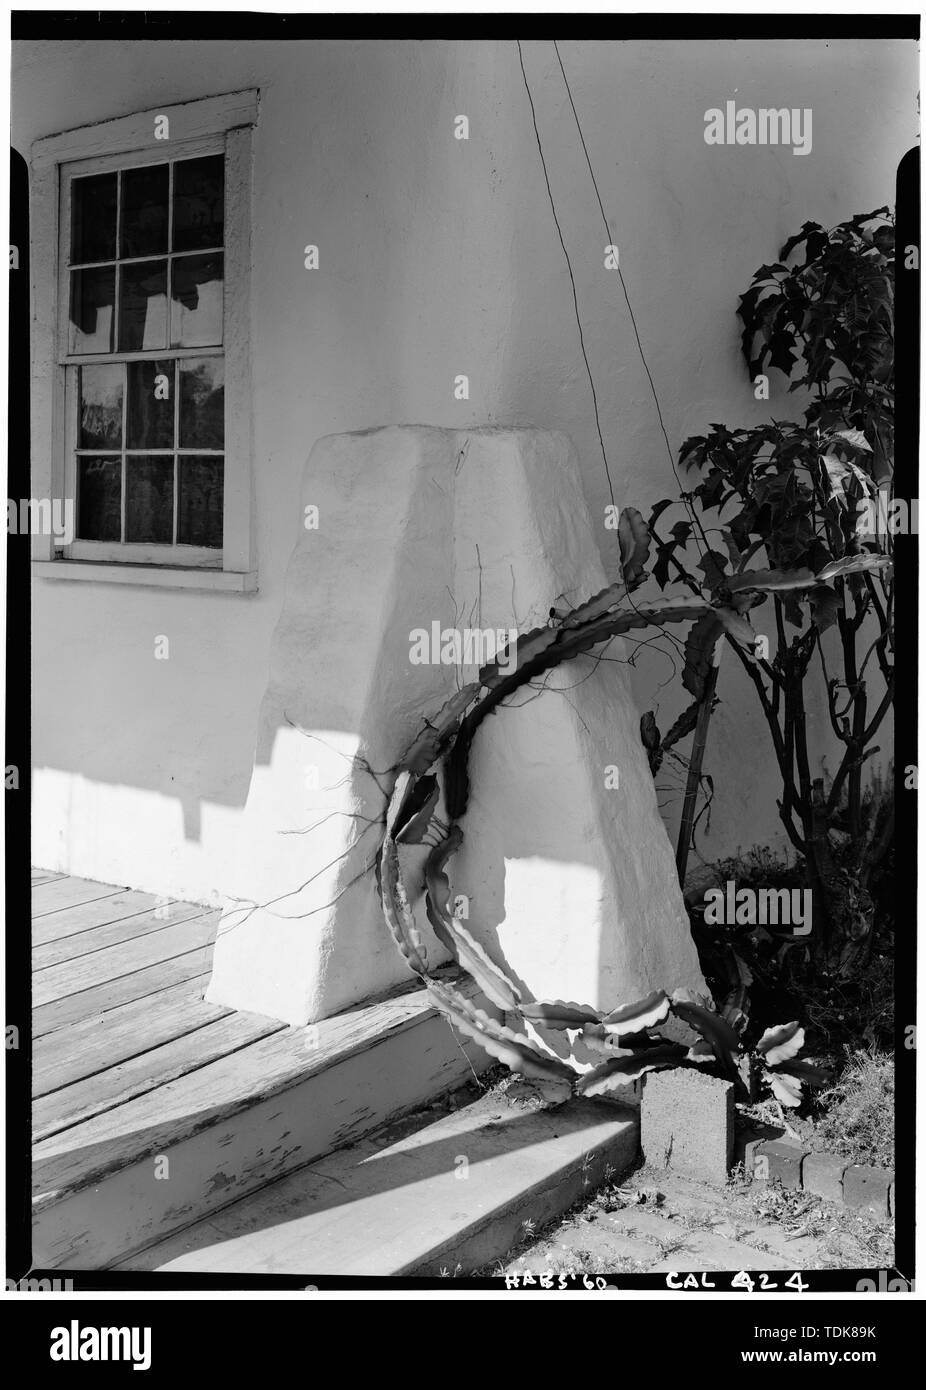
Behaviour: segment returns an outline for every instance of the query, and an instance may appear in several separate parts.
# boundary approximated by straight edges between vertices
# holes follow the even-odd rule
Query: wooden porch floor
[[[105,1269],[322,1155],[355,1141],[379,1123],[468,1078],[472,1062],[414,981],[381,998],[353,1006],[308,1030],[255,1014],[233,1011],[204,1001],[219,913],[196,905],[35,869],[33,878],[33,1262],[36,1268]]]
[[[91,1118],[117,1109],[130,1101],[284,1027],[279,1022],[222,1008],[204,1001],[219,913],[191,903],[165,900],[146,893],[38,870],[33,871],[33,1140],[35,1144]]]

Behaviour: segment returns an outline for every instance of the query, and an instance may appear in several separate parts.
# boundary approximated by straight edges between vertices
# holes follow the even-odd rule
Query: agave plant
[[[626,631],[652,624],[712,621],[747,645],[757,640],[740,603],[711,603],[696,596],[624,604],[644,578],[650,536],[640,513],[628,507],[621,515],[618,532],[623,577],[574,610],[551,610],[549,623],[517,638],[515,652],[482,668],[474,681],[455,694],[422,729],[392,769],[394,779],[376,863],[377,883],[384,917],[395,944],[411,970],[423,980],[434,1003],[454,1027],[514,1071],[545,1083],[551,1098],[603,1095],[628,1085],[653,1069],[710,1063],[737,1081],[743,1056],[738,1033],[726,1019],[677,993],[671,998],[660,989],[636,1003],[605,1011],[562,1000],[522,1001],[520,991],[451,910],[451,888],[447,865],[464,840],[460,822],[469,798],[469,751],[481,721],[515,690],[542,673]],[[433,974],[402,875],[399,846],[425,843],[431,846],[424,868],[426,913],[435,935],[483,996],[506,1017],[504,1024],[473,1004],[457,983]],[[528,1034],[528,1024],[565,1034],[574,1060],[577,1045],[601,1056],[600,1064],[587,1072],[544,1051]],[[659,1033],[672,1015],[690,1025],[702,1041],[689,1048]],[[436,814],[442,791],[447,820]]]

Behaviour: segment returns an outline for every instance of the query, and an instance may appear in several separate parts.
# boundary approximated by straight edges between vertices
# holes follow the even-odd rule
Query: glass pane
[[[116,173],[108,173],[73,180],[71,184],[71,264],[77,264],[115,259],[116,235]]]
[[[120,256],[130,258],[167,252],[168,218],[168,164],[163,164],[122,171]]]
[[[112,266],[71,272],[70,320],[69,329],[69,352],[73,354],[107,352],[113,351],[113,328],[115,289],[115,270]]]
[[[211,448],[222,449],[224,445],[224,358],[209,357],[179,362],[180,415],[179,430],[181,448]]]
[[[179,498],[178,543],[207,547],[221,547],[223,535],[223,458],[215,456],[188,455],[179,457]]]
[[[121,458],[80,456],[77,460],[78,476],[78,508],[77,539],[119,542],[121,530]]]
[[[220,345],[222,340],[224,256],[219,254],[182,257],[172,263],[171,347],[185,347]]]
[[[174,448],[174,364],[173,360],[159,361],[127,362],[128,388],[126,431],[128,449]]]
[[[224,156],[218,155],[176,162],[174,168],[173,250],[180,251],[222,246],[224,230]]]
[[[172,544],[173,536],[174,456],[128,455],[126,461],[126,542]]]
[[[123,367],[119,363],[80,368],[80,407],[78,437],[78,447],[102,450],[122,447]]]
[[[136,351],[166,347],[167,263],[164,259],[124,265],[121,269],[119,351]]]

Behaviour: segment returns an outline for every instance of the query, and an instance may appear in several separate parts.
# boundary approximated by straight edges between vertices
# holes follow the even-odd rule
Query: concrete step
[[[33,1263],[36,1268],[102,1269],[233,1202],[461,1084],[491,1063],[481,1048],[457,1037],[419,987],[349,1009],[305,1030],[254,1015],[230,1014],[195,1028],[197,1001],[189,1002],[191,1030],[107,1068],[95,1054],[90,1076],[36,1100],[37,1115],[57,1110],[37,1132],[34,1150]],[[115,1009],[99,1019],[100,1034],[119,1042]],[[140,1039],[147,1031],[144,1017],[138,1023]]]
[[[118,1268],[166,1272],[257,1273],[312,1275],[377,1275],[465,1273],[503,1259],[526,1233],[543,1227],[608,1177],[622,1174],[636,1159],[639,1142],[638,1113],[632,1108],[578,1099],[554,1110],[525,1109],[497,1090],[398,1139],[391,1127],[299,1170],[138,1255],[121,1262]]]

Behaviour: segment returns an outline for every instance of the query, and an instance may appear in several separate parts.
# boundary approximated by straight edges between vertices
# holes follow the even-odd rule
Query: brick
[[[843,1175],[847,1166],[847,1160],[825,1153],[812,1152],[807,1154],[802,1167],[802,1181],[804,1189],[827,1200],[840,1203],[843,1201]]]
[[[735,1135],[734,1146],[734,1162],[742,1162],[744,1170],[747,1174],[751,1174],[754,1166],[755,1154],[764,1142],[782,1137],[784,1131],[779,1128],[761,1124],[757,1124],[745,1130],[738,1130]]]
[[[886,1217],[889,1213],[889,1192],[894,1176],[890,1170],[864,1165],[851,1165],[845,1171],[843,1183],[844,1201],[847,1206],[854,1209],[868,1209],[878,1215]]]
[[[716,1186],[725,1185],[732,1159],[734,1100],[732,1084],[691,1070],[674,1069],[661,1072],[652,1072],[646,1075],[641,1108],[641,1142],[646,1163],[657,1169],[669,1169]]]
[[[756,1175],[758,1178],[759,1160],[763,1159],[767,1160],[767,1171],[765,1180],[779,1182],[783,1188],[800,1189],[802,1185],[801,1170],[807,1151],[800,1146],[786,1140],[772,1140],[759,1146],[754,1157],[757,1169]]]

